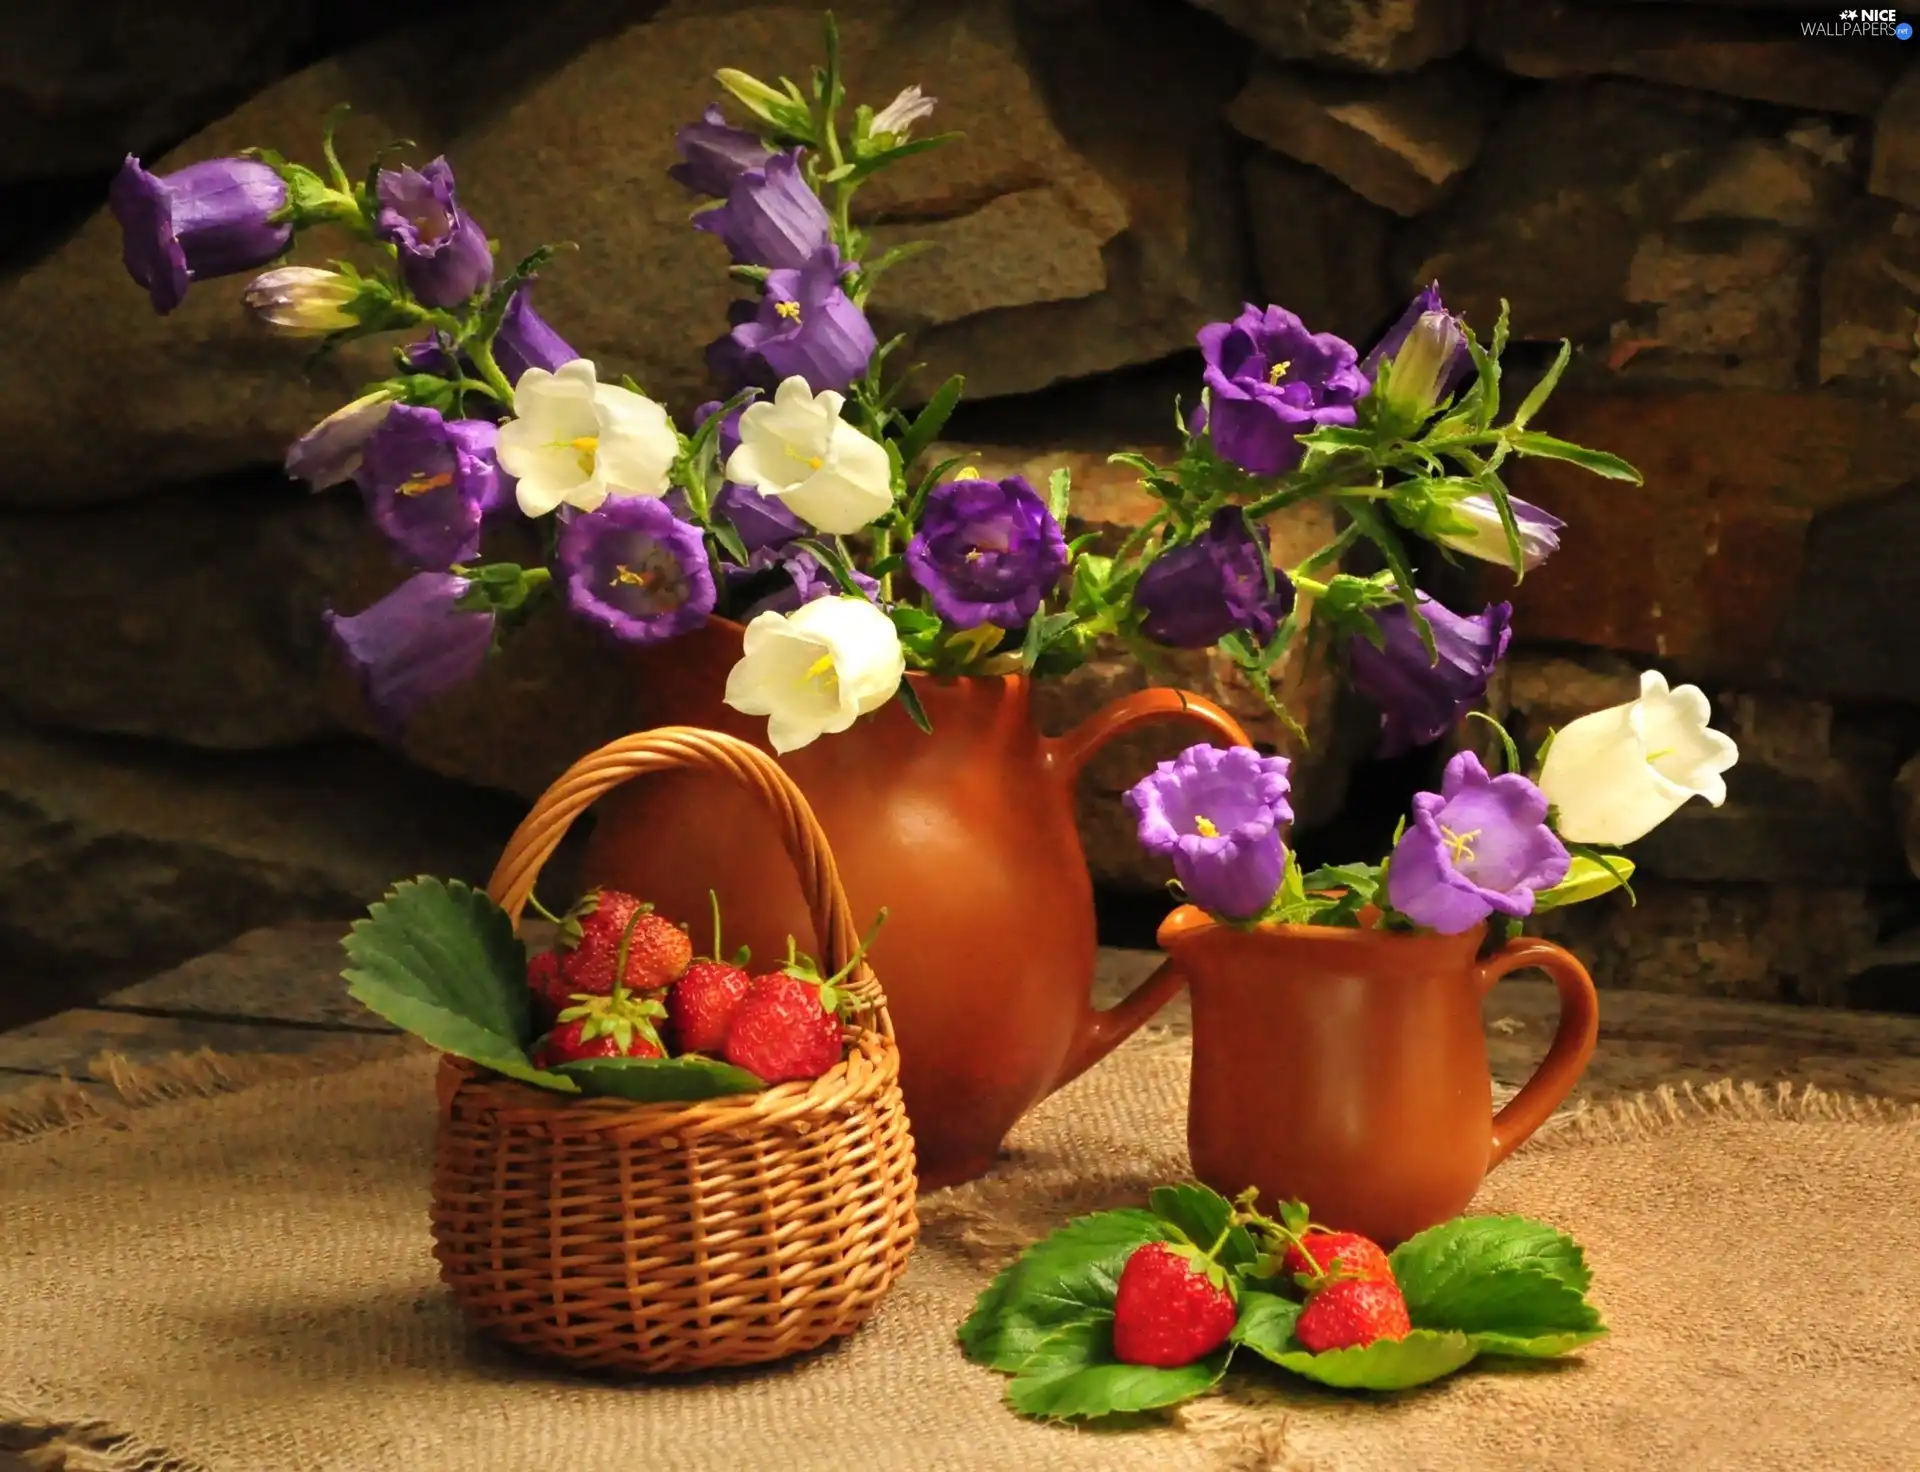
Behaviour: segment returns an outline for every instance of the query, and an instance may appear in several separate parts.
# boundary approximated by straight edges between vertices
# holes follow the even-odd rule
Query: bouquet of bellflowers
[[[164,314],[199,280],[256,271],[242,299],[263,327],[328,349],[369,335],[404,334],[392,373],[298,439],[285,465],[316,490],[351,481],[409,577],[367,610],[324,617],[378,717],[395,730],[430,698],[471,676],[538,605],[556,600],[618,643],[648,646],[724,617],[744,625],[743,654],[727,681],[727,703],[766,720],[775,751],[798,749],[897,699],[924,730],[928,719],[906,675],[1061,675],[1117,639],[1154,669],[1157,649],[1221,648],[1297,736],[1269,674],[1301,639],[1345,642],[1353,682],[1380,705],[1388,750],[1435,740],[1479,694],[1508,637],[1508,605],[1457,614],[1417,589],[1409,538],[1526,572],[1556,549],[1560,520],[1507,494],[1500,472],[1510,457],[1542,456],[1637,484],[1632,466],[1531,427],[1569,360],[1570,349],[1501,422],[1505,310],[1485,343],[1428,288],[1367,354],[1273,305],[1198,330],[1206,367],[1195,403],[1175,408],[1181,450],[1170,466],[1127,454],[1158,509],[1109,556],[1064,530],[1072,490],[1063,470],[1042,487],[927,458],[963,391],[957,376],[919,400],[867,319],[867,301],[912,246],[876,253],[851,204],[865,181],[949,139],[915,135],[936,104],[912,86],[881,108],[850,106],[829,15],[825,59],[804,86],[718,71],[736,118],[715,107],[678,132],[675,179],[701,201],[691,227],[714,236],[743,292],[706,357],[719,394],[681,425],[637,384],[580,355],[534,308],[534,283],[558,252],[543,246],[504,271],[483,226],[463,210],[448,161],[402,166],[395,144],[356,179],[341,164],[328,120],[319,171],[261,149],[155,176],[131,156],[110,189],[128,270]],[[1273,567],[1265,519],[1315,497],[1332,503],[1338,535],[1295,568]],[[381,253],[380,269],[277,263],[310,232],[342,232]],[[489,534],[522,516],[538,524],[545,556],[534,567],[486,556]],[[1340,572],[1343,554],[1361,541],[1379,549],[1379,575]]]

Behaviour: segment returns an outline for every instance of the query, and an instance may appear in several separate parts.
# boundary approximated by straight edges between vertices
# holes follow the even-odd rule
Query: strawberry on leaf
[[[1111,1319],[1119,1278],[1130,1255],[1144,1243],[1175,1241],[1173,1230],[1150,1211],[1128,1208],[1080,1217],[1025,1250],[980,1296],[957,1335],[968,1360],[1005,1372],[1018,1373],[1052,1333],[1072,1324]]]

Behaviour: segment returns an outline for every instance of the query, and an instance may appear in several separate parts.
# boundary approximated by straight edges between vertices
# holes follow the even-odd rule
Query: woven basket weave
[[[614,1372],[680,1372],[756,1364],[809,1351],[859,1328],[903,1270],[917,1232],[913,1149],[898,1080],[898,1055],[883,995],[863,962],[843,985],[855,1003],[846,1060],[818,1079],[692,1104],[650,1104],[559,1095],[493,1075],[452,1057],[442,1061],[432,1206],[435,1257],[467,1321],[482,1334],[543,1356]],[[777,820],[809,903],[823,970],[831,975],[858,949],[858,934],[828,842],[803,796],[771,758],[743,741],[693,727],[666,727],[613,742],[577,762],[544,793],[509,842],[488,889],[517,925],[538,875],[574,820],[598,798],[633,777],[677,768],[731,777],[761,797]]]

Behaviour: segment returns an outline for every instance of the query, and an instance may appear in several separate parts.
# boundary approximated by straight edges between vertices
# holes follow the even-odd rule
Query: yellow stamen
[[[831,686],[837,678],[834,668],[834,660],[831,652],[821,656],[809,666],[804,676],[805,680],[819,683],[824,686]]]
[[[1210,820],[1203,816],[1197,816],[1194,820],[1196,829],[1199,836],[1213,838],[1220,836],[1216,825]]]
[[[782,447],[784,452],[787,456],[804,464],[811,470],[818,471],[824,466],[822,457],[805,454],[790,444],[783,443]]]
[[[431,475],[419,474],[402,483],[397,489],[397,494],[410,497],[419,495],[451,485],[455,477],[450,471]]]
[[[616,566],[616,574],[609,586],[638,586],[644,588],[648,587],[656,580],[656,574],[634,571],[624,564]]]
[[[1473,862],[1475,856],[1470,846],[1471,842],[1479,837],[1482,830],[1471,830],[1463,834],[1457,834],[1443,825],[1440,830],[1444,841],[1456,866]]]
[[[956,478],[960,480],[975,480],[981,478],[979,467],[971,465],[961,467]]]
[[[1269,385],[1277,386],[1280,381],[1289,370],[1291,366],[1290,360],[1282,360],[1271,367],[1268,374]]]
[[[780,301],[775,304],[776,315],[797,324],[801,321],[801,307],[797,301]]]
[[[572,449],[576,453],[581,474],[591,476],[594,472],[598,443],[598,436],[581,436],[565,442],[562,447]]]
[[[1657,761],[1674,753],[1676,748],[1668,747],[1649,753],[1646,759],[1649,763]]]

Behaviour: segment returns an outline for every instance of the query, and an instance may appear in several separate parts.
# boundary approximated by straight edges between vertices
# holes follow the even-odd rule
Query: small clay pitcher
[[[1102,1058],[1179,991],[1179,978],[1165,975],[1104,1012],[1090,1004],[1097,942],[1092,887],[1075,823],[1075,782],[1085,763],[1109,741],[1149,723],[1182,722],[1200,738],[1247,745],[1246,735],[1228,713],[1199,696],[1161,687],[1128,693],[1059,738],[1042,736],[1033,719],[1029,681],[1018,677],[941,679],[909,675],[933,727],[920,732],[897,702],[778,761],[818,815],[862,926],[884,906],[890,913],[869,956],[888,998],[901,1053],[901,1078],[924,1190],[972,1179],[992,1167],[1007,1131],[1028,1108]],[[718,892],[728,947],[747,941],[758,965],[773,965],[789,935],[810,942],[809,912],[778,829],[757,799],[726,778],[677,771],[628,785],[604,799],[583,865],[585,881],[628,889],[688,922],[703,945],[709,887]],[[766,723],[724,705],[725,679],[743,649],[740,626],[718,619],[686,636],[639,652],[635,661],[647,725],[685,724],[717,729],[764,747]]]
[[[1258,1186],[1263,1202],[1304,1200],[1318,1223],[1366,1234],[1388,1247],[1464,1211],[1485,1175],[1537,1129],[1567,1097],[1591,1059],[1598,1030],[1598,999],[1588,972],[1572,954],[1546,941],[1523,937],[1480,959],[1486,926],[1456,936],[1309,926],[1234,929],[1187,905],[1166,918],[1157,938],[1190,988],[1194,1037],[1188,1140],[1195,1177],[1230,1198]],[[1493,1115],[1481,1002],[1500,978],[1528,967],[1545,971],[1557,986],[1561,1017],[1548,1055],[1516,1097]]]

